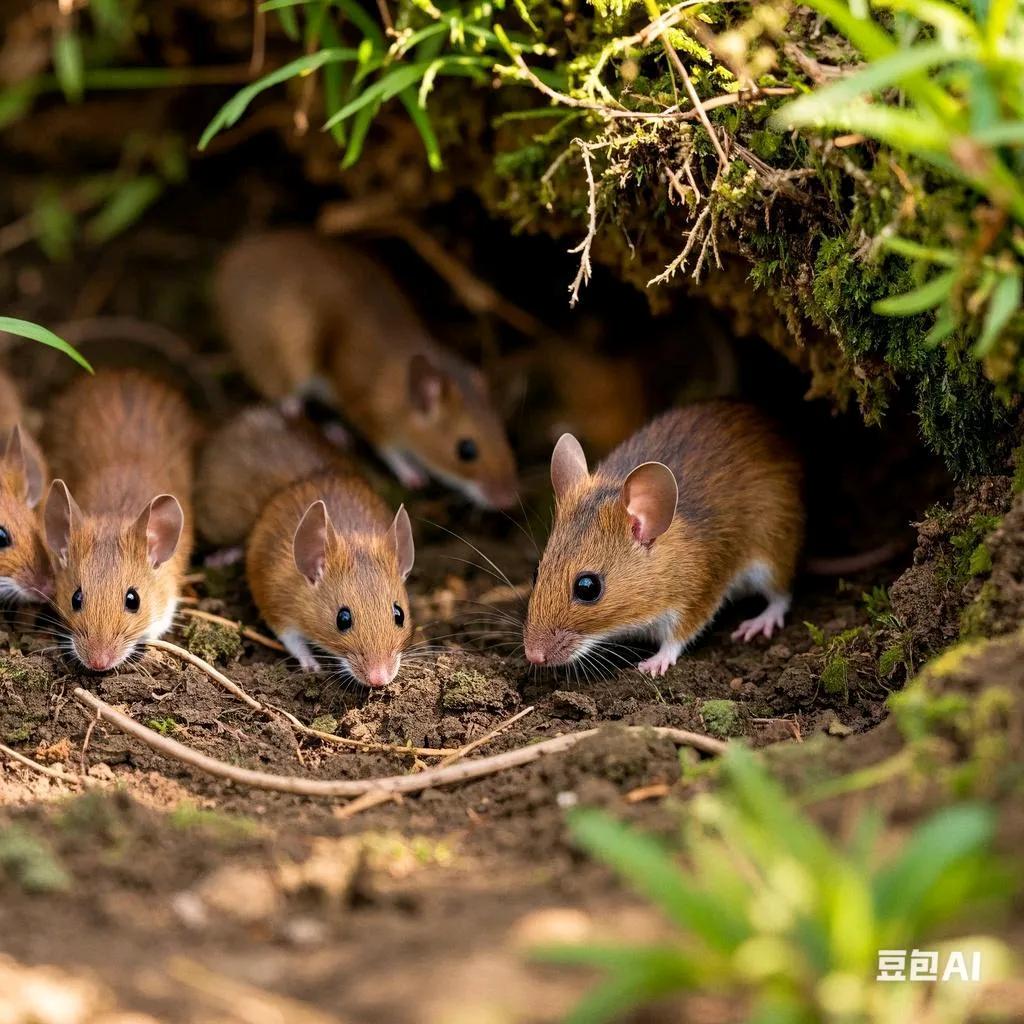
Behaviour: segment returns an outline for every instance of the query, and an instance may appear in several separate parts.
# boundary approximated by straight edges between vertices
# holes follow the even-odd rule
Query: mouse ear
[[[323,575],[326,562],[329,521],[326,506],[323,500],[317,500],[309,506],[300,521],[293,538],[293,556],[296,566],[302,575],[314,586],[319,582]]]
[[[675,514],[678,500],[678,486],[673,472],[664,464],[657,462],[648,462],[637,467],[629,475],[622,486],[622,501],[630,518],[633,536],[641,544],[648,547],[669,528]]]
[[[28,508],[35,508],[41,499],[44,485],[44,473],[43,468],[33,448],[26,444],[20,425],[16,424],[11,431],[6,447],[5,458],[22,471],[26,483],[25,498]]]
[[[155,497],[142,512],[136,521],[135,529],[145,540],[149,562],[152,568],[158,568],[173,556],[177,548],[184,525],[184,515],[181,505],[173,495],[163,494]]]
[[[414,565],[415,551],[410,519],[405,507],[401,504],[395,516],[389,532],[389,537],[394,545],[398,561],[399,571],[403,581],[407,578]]]
[[[44,507],[44,528],[47,544],[57,557],[62,567],[66,566],[71,530],[74,521],[80,517],[81,513],[63,480],[57,478],[51,485]]]
[[[556,501],[560,500],[571,488],[586,479],[589,475],[586,458],[580,442],[571,434],[564,432],[555,444],[551,461],[551,479]]]
[[[440,368],[422,353],[418,353],[412,356],[409,366],[409,386],[410,398],[414,408],[422,414],[432,417],[437,414],[444,399],[448,385],[448,378]]]

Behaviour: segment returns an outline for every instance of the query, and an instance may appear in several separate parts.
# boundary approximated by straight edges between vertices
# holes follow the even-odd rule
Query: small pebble
[[[556,797],[556,802],[559,807],[563,809],[569,809],[577,806],[579,799],[577,793],[570,791],[560,791]]]
[[[732,690],[737,691],[741,689],[743,685],[744,680],[740,677],[735,677],[731,679],[729,685]]]

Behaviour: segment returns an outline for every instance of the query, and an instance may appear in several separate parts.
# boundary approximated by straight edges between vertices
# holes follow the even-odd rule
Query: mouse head
[[[664,535],[674,522],[678,497],[676,480],[668,466],[652,461],[636,467],[621,485],[589,474],[583,450],[576,439],[567,433],[558,440],[552,457],[551,474],[556,500],[555,522],[538,569],[535,586],[530,599],[524,633],[526,656],[532,664],[563,665],[582,655],[608,637],[651,621],[664,610],[666,556]]]
[[[154,497],[135,518],[84,514],[61,479],[52,483],[44,510],[46,541],[56,560],[56,606],[70,631],[69,648],[79,662],[95,671],[106,671],[120,664],[148,640],[157,638],[170,627],[177,601],[180,569],[174,557],[184,526],[183,510],[176,498],[167,494]]]
[[[408,382],[410,410],[404,432],[404,441],[412,458],[439,480],[464,494],[477,505],[486,508],[510,508],[517,500],[517,482],[515,461],[502,424],[495,410],[485,379],[480,371],[457,364],[443,367],[422,354],[415,354],[410,361]]]
[[[0,437],[0,599],[12,598],[19,601],[38,601],[51,599],[53,592],[53,570],[42,537],[42,531],[37,508],[43,493],[45,473],[37,448],[23,436],[20,426],[15,426],[6,438]]]
[[[320,648],[334,655],[342,667],[357,680],[370,688],[385,688],[398,674],[403,653],[413,636],[405,581],[414,564],[414,546],[409,516],[402,505],[385,534],[340,535],[332,524],[325,504],[321,499],[308,506],[293,536],[294,566],[303,578],[298,588],[298,625],[301,632]]]

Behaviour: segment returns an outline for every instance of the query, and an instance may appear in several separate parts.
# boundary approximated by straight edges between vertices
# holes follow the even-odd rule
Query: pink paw
[[[654,678],[664,676],[670,667],[675,665],[678,658],[678,652],[664,651],[660,650],[651,657],[640,663],[637,667],[642,674],[647,674]]]
[[[775,630],[784,627],[785,608],[779,605],[769,604],[762,613],[754,618],[744,621],[731,635],[734,640],[739,639],[747,643],[759,635],[771,638]]]

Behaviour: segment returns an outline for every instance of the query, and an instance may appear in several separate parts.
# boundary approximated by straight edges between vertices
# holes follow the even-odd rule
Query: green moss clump
[[[1001,517],[993,514],[978,514],[971,519],[965,529],[949,538],[953,551],[953,557],[947,569],[948,582],[956,586],[962,586],[973,577],[988,573],[992,568],[991,555],[985,543],[985,538],[1001,524]]]
[[[486,708],[500,709],[505,706],[506,689],[504,685],[493,681],[476,669],[468,668],[458,668],[445,680],[441,701],[443,710],[449,712],[460,712],[473,709]]]
[[[740,707],[735,701],[726,699],[712,699],[703,701],[700,707],[700,711],[706,731],[713,736],[723,739],[743,734],[743,717]]]
[[[0,680],[9,683],[16,688],[28,690],[41,690],[46,689],[52,677],[43,667],[34,660],[15,652],[6,655],[0,656]]]
[[[849,699],[849,660],[844,653],[834,653],[826,662],[820,677],[821,683],[826,692],[833,696],[840,696],[845,704]]]
[[[159,719],[150,719],[146,722],[148,727],[161,735],[169,736],[176,732],[179,728],[179,724],[175,718],[171,716],[167,716]]]
[[[8,879],[28,893],[38,894],[67,891],[71,885],[71,877],[45,842],[16,825],[0,829],[0,869]]]
[[[967,640],[985,637],[989,634],[992,602],[997,594],[997,586],[989,579],[984,583],[972,602],[963,609],[960,620],[960,640]]]
[[[247,817],[201,808],[187,800],[179,805],[170,813],[168,820],[173,828],[184,831],[200,830],[221,841],[228,842],[251,837],[259,831],[258,823]]]
[[[238,657],[242,649],[242,642],[239,630],[200,619],[192,619],[185,633],[185,641],[187,650],[210,663],[222,662],[227,663]]]
[[[338,720],[332,715],[326,713],[315,718],[311,724],[312,728],[318,731],[331,734],[336,734],[338,727]]]

